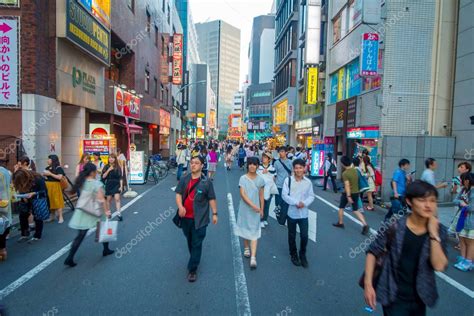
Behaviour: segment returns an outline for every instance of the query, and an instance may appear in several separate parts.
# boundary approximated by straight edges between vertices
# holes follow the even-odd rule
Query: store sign
[[[19,0],[0,0],[0,6],[6,6],[15,7],[19,7]]]
[[[287,124],[289,125],[293,125],[294,117],[294,105],[290,104],[289,106],[288,104],[288,119]]]
[[[379,35],[376,33],[364,33],[362,36],[362,46],[360,58],[360,72],[361,76],[375,76],[378,74],[379,42]]]
[[[333,104],[337,102],[338,86],[338,74],[336,73],[332,75],[331,74],[330,81],[331,88],[330,93],[330,103]]]
[[[312,128],[304,128],[300,129],[297,129],[296,132],[298,135],[312,135]]]
[[[122,116],[136,119],[140,119],[140,98],[118,87],[114,87],[114,114]]]
[[[18,30],[19,22],[19,18],[6,16],[2,16],[0,19],[0,107],[6,106],[11,107],[19,107],[20,103],[19,86],[20,88],[19,77],[19,53],[18,49],[19,43],[19,35]]]
[[[109,137],[110,133],[110,124],[100,124],[93,123],[89,124],[90,137],[95,138]]]
[[[110,139],[84,139],[83,142],[83,148],[82,152],[85,154],[92,155],[97,152],[100,153],[101,159],[101,160],[105,165],[108,161],[108,158],[110,154],[110,150],[111,144]]]
[[[241,125],[241,120],[240,116],[236,117],[232,117],[231,123],[231,127],[234,128],[239,128]]]
[[[287,120],[288,114],[288,101],[289,100],[285,99],[278,103],[274,106],[273,111],[274,125],[276,125],[287,124],[288,118]]]
[[[173,79],[172,83],[175,85],[179,85],[182,83],[183,67],[182,54],[183,56],[183,34],[174,33],[173,38]]]
[[[346,108],[347,102],[345,101],[341,101],[343,102],[338,102],[336,105],[336,120],[335,118],[336,124],[336,135],[340,136],[344,133],[346,126],[345,127],[346,122],[347,112],[347,106]]]
[[[111,0],[79,0],[77,1],[100,22],[107,28],[110,29],[110,22],[111,4]]]
[[[337,76],[337,82],[338,80],[337,89],[337,100],[339,101],[343,99],[344,97],[344,76],[345,72],[343,71],[346,69],[342,68],[338,71]]]
[[[316,67],[309,67],[307,71],[307,77],[306,98],[306,103],[309,105],[313,105],[317,104],[318,98],[318,79],[319,81],[318,68]]]
[[[92,16],[92,14],[86,11],[83,6],[79,5],[75,0],[66,0],[66,38],[73,42],[103,63],[109,66],[110,62],[110,55],[111,39],[110,30],[107,29]]]
[[[75,67],[73,67],[72,74],[72,84],[74,88],[79,87],[81,87],[83,91],[95,95],[96,91],[96,79],[93,75],[89,74],[88,74],[80,69]]]
[[[58,40],[57,45],[56,70],[56,78],[57,100],[62,102],[87,108],[99,111],[105,111],[104,81],[104,67],[89,58],[86,58],[85,54],[78,50],[72,45],[63,40]]]
[[[348,128],[352,128],[356,126],[356,121],[357,103],[357,99],[355,96],[354,98],[348,99],[347,102],[347,118],[346,127]]]
[[[131,151],[130,154],[130,183],[133,184],[143,184],[145,181],[145,173],[144,152],[142,151]]]
[[[171,123],[171,115],[168,111],[161,109],[160,110],[160,126],[166,127],[169,128]]]
[[[316,127],[315,125],[312,129],[312,134],[315,138],[316,137],[320,136],[320,127],[318,124]]]
[[[211,109],[210,112],[209,118],[207,124],[208,127],[212,129],[214,129],[216,125],[215,123],[216,123],[217,114],[215,109]]]
[[[378,139],[379,137],[379,128],[377,127],[361,127],[359,128],[352,128],[347,130],[347,138],[352,139]]]

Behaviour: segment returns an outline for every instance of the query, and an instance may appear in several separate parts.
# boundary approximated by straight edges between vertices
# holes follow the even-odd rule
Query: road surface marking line
[[[315,211],[309,210],[308,215],[308,221],[309,223],[308,236],[311,241],[316,242],[317,226],[317,214]],[[276,215],[274,211],[275,207],[275,199],[272,199],[270,206],[269,216],[275,219],[276,221]],[[299,227],[297,227],[297,231],[299,234]]]
[[[10,284],[0,291],[0,301],[2,300],[34,277],[58,259],[69,251],[72,241],[49,257],[32,269]],[[122,207],[121,211],[124,211],[135,203],[158,185],[156,185],[139,195]],[[89,230],[86,237],[92,234],[96,232],[96,228],[94,228]],[[112,216],[115,217],[119,212],[115,212]]]
[[[245,274],[244,271],[243,263],[239,238],[235,233],[236,227],[236,218],[233,203],[232,194],[228,192],[227,196],[229,215],[229,219],[231,231],[231,238],[233,258],[234,274],[236,294],[236,298],[237,308],[238,315],[251,315],[251,311],[248,292]]]
[[[469,297],[474,298],[474,291],[468,288],[451,278],[447,275],[445,273],[439,272],[435,272],[436,275],[450,285],[469,296]],[[338,207],[337,207],[328,201],[316,195],[316,199],[317,198],[321,201],[334,209],[338,209]],[[351,215],[347,213],[344,210],[344,215],[362,227],[362,223]],[[377,236],[377,231],[371,228],[370,232]]]

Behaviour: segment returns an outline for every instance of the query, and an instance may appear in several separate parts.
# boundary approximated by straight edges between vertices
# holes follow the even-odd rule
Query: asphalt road
[[[318,197],[310,208],[317,213],[316,242],[310,241],[308,247],[309,269],[292,266],[289,257],[286,229],[271,218],[269,226],[262,232],[257,255],[258,269],[250,272],[248,260],[241,255],[243,244],[230,231],[237,212],[239,200],[237,183],[242,172],[235,168],[228,172],[220,165],[214,183],[218,198],[219,223],[208,227],[197,283],[191,284],[186,281],[188,253],[184,237],[171,221],[175,211],[173,186],[177,184],[172,174],[156,186],[147,185],[134,187],[141,195],[134,200],[125,200],[124,222],[119,223],[119,240],[110,246],[117,250],[115,255],[103,258],[101,245],[94,242],[93,236],[87,237],[76,255],[76,268],[68,268],[62,265],[69,245],[76,233],[72,230],[65,224],[46,224],[42,241],[34,245],[16,243],[14,238],[8,242],[9,260],[0,264],[0,297],[11,315],[173,315],[177,314],[198,315],[366,315],[363,293],[357,283],[364,266],[364,255],[351,252],[368,238],[360,234],[361,226],[345,216],[346,229],[342,230],[331,226],[336,219],[336,212],[332,204],[337,206],[337,196],[314,187]],[[474,273],[463,273],[452,268],[455,252],[450,251],[451,266],[437,281],[440,298],[436,307],[428,311],[428,315],[474,315]],[[366,215],[372,228],[377,229],[385,213],[381,209]],[[372,315],[382,315],[380,307]]]

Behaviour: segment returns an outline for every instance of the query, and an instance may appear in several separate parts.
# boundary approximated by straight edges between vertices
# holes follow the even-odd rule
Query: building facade
[[[202,23],[197,23],[196,26],[199,42],[199,53],[201,60],[208,65],[211,76],[211,88],[215,92],[217,101],[217,123],[220,137],[224,137],[227,133],[228,121],[228,117],[232,111],[233,94],[239,89],[240,65],[240,30],[221,20]]]

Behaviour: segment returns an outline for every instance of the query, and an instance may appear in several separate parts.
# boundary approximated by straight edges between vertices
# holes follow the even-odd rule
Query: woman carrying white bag
[[[77,202],[77,206],[69,223],[69,227],[78,230],[78,234],[72,243],[69,255],[63,264],[73,267],[77,265],[74,261],[74,256],[86,235],[88,230],[96,227],[98,222],[102,219],[106,220],[105,224],[111,224],[111,232],[116,235],[116,222],[107,221],[111,217],[111,213],[105,200],[104,190],[102,181],[96,180],[97,168],[93,163],[87,163],[84,167],[83,171],[79,174],[73,187],[74,192],[80,190],[81,194]],[[109,242],[103,242],[103,255],[104,257],[114,253],[114,251],[109,249]],[[104,226],[103,221],[100,226]]]

